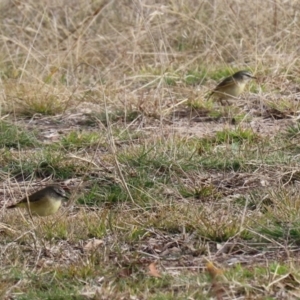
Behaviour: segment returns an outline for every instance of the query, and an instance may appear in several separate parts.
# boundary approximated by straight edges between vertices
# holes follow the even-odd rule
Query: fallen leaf
[[[149,275],[153,276],[154,277],[161,277],[161,276],[158,271],[154,262],[153,262],[148,266],[149,270]]]
[[[214,265],[213,263],[209,261],[206,265],[207,271],[208,272],[210,276],[212,281],[211,286],[211,294],[215,296],[217,300],[223,300],[223,296],[225,291],[225,287],[224,287],[222,282],[220,279],[222,278],[219,276],[223,274],[223,271],[215,266]]]
[[[132,272],[133,271],[128,268],[124,268],[122,269],[121,269],[119,273],[118,272],[119,277],[125,278],[131,276]]]
[[[219,275],[220,275],[224,272],[220,269],[217,268],[217,266],[216,268],[212,262],[208,262],[206,265],[207,270],[212,279],[213,279]]]
[[[103,240],[98,239],[94,239],[90,241],[84,246],[84,250],[87,251],[95,250],[97,248],[102,244],[103,244]]]

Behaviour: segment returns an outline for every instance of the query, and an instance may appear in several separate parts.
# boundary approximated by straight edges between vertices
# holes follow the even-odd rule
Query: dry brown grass
[[[1,203],[0,244],[0,297],[7,299],[207,299],[297,299],[299,282],[299,150],[299,42],[298,1],[246,1],[242,0],[214,1],[152,1],[2,1],[0,8],[1,25],[0,88]],[[18,211],[8,213],[4,206],[21,198],[25,193],[53,181],[62,182],[71,189],[70,203],[53,217],[32,220]],[[244,95],[227,108],[205,100],[205,95],[222,78],[239,69],[251,69],[258,78]]]

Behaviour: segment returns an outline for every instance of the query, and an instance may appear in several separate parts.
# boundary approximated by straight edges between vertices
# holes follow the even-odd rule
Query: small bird
[[[55,185],[51,186],[48,186],[24,198],[17,203],[6,208],[10,209],[18,207],[22,207],[26,208],[31,215],[36,216],[46,216],[51,215],[56,213],[61,205],[63,198],[67,198],[64,190],[60,186]]]
[[[246,85],[248,81],[252,79],[257,79],[250,72],[246,70],[242,70],[235,73],[233,75],[226,78],[216,86],[216,87],[210,94],[207,99],[208,99],[213,95],[223,104],[222,100],[226,100],[226,103],[229,105],[228,99],[235,99],[243,92]]]

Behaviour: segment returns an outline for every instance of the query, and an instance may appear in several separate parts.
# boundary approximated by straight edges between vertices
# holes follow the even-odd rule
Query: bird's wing
[[[234,81],[235,80],[231,77],[227,77],[229,78],[225,78],[222,82],[219,83],[215,89],[215,91],[222,87],[230,86]]]

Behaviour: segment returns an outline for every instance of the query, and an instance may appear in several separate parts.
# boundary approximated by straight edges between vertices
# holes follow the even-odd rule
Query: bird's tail
[[[10,205],[5,208],[9,209],[16,208],[18,206],[14,204],[15,205]]]

